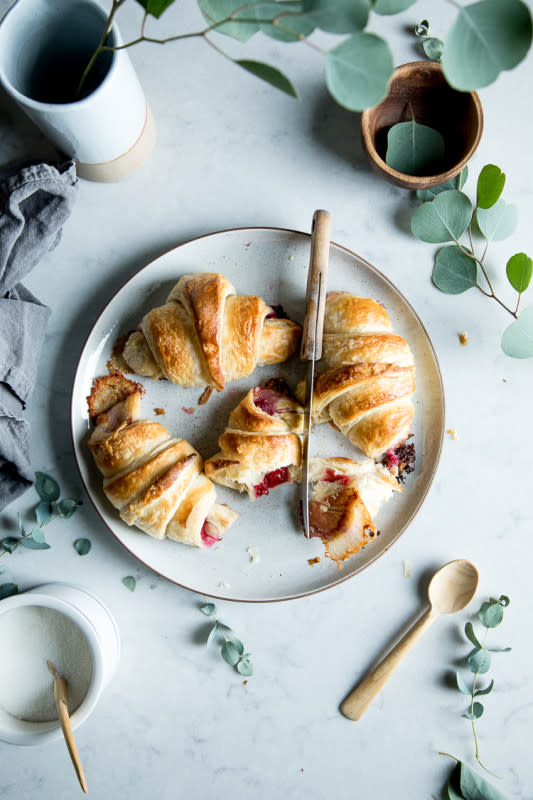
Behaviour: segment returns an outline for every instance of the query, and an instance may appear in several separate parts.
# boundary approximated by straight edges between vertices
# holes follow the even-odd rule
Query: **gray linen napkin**
[[[29,424],[21,415],[31,395],[35,381],[40,354],[50,310],[39,302],[20,282],[47,252],[55,247],[59,241],[63,224],[69,216],[77,194],[77,180],[74,163],[68,162],[62,165],[39,164],[27,166],[0,182],[0,510],[26,490],[34,482],[29,453]]]

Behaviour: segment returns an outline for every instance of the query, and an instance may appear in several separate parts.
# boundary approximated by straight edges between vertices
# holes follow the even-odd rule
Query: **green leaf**
[[[45,541],[41,542],[36,541],[33,537],[27,537],[22,540],[22,545],[26,548],[32,550],[43,550],[50,549],[51,546],[47,543]]]
[[[489,85],[498,77],[500,71],[514,69],[526,55],[531,44],[532,32],[531,15],[527,6],[520,0],[483,0],[461,8],[446,38],[442,64],[446,79],[454,87],[460,90],[469,91]]]
[[[200,610],[204,615],[209,616],[213,616],[216,612],[216,607],[214,603],[208,603],[206,604],[200,608]]]
[[[484,602],[479,612],[479,618],[483,625],[488,628],[494,628],[501,624],[504,614],[504,609],[498,602],[494,603]]]
[[[198,0],[198,5],[204,17],[210,26],[226,19],[239,10],[246,4],[240,0]],[[231,21],[218,26],[214,29],[219,33],[225,34],[242,42],[248,41],[255,33],[259,31],[259,26],[255,20],[253,10],[247,9],[250,12],[246,18],[253,22]]]
[[[18,529],[21,536],[25,536],[25,532],[20,514],[21,513],[17,513],[17,515]]]
[[[501,343],[502,349],[506,355],[515,358],[529,358],[533,357],[533,307],[529,307],[522,312],[517,320],[512,323],[508,327],[504,332]]]
[[[33,527],[31,531],[31,536],[35,542],[41,544],[45,542],[45,535],[43,530],[39,527]]]
[[[460,771],[459,776],[459,786],[465,800],[507,800],[503,794],[479,775],[472,770],[463,762],[459,762]]]
[[[444,153],[444,140],[441,134],[432,128],[418,123],[414,120],[394,124],[388,131],[387,140],[386,163],[391,167],[399,172],[410,175],[425,175],[439,172]]]
[[[234,644],[231,641],[227,640],[223,644],[221,650],[221,654],[223,658],[229,665],[234,666],[237,664],[240,658],[240,654]]]
[[[237,669],[240,674],[246,677],[253,675],[253,668],[252,664],[250,660],[250,656],[251,655],[247,654],[241,658],[237,664]]]
[[[485,674],[490,668],[491,660],[490,653],[484,648],[476,650],[469,656],[467,661],[470,671],[474,673]]]
[[[417,190],[416,194],[418,199],[422,201],[432,201],[436,195],[448,190],[455,189],[460,190],[466,183],[468,176],[468,168],[466,165],[461,172],[453,178],[438,186],[423,190]]]
[[[477,648],[481,649],[482,646],[475,634],[473,626],[471,622],[467,622],[465,626],[465,635],[473,645]]]
[[[370,6],[370,0],[304,0],[304,8],[307,18],[311,20],[314,26],[328,32],[337,34],[352,33],[363,30],[367,24]]]
[[[266,3],[259,3],[254,6],[254,18],[260,19],[271,18],[273,23],[260,23],[260,30],[267,35],[274,39],[288,43],[300,41],[300,37],[307,37],[314,31],[314,24],[303,12],[304,3],[300,1],[284,0],[283,3],[274,2]],[[271,13],[265,12],[265,6],[272,7]]]
[[[128,576],[124,578],[123,577],[122,582],[125,587],[132,592],[135,591],[136,585],[136,579],[132,576]]]
[[[458,240],[466,230],[472,218],[472,205],[467,195],[457,190],[448,190],[439,194],[430,202],[423,203],[415,212],[412,218],[411,227],[413,234],[423,241],[431,243],[437,243]]]
[[[84,556],[90,552],[92,545],[90,540],[86,538],[79,538],[74,541],[73,545],[76,551],[80,556]]]
[[[510,647],[507,647],[503,648],[486,648],[491,652],[500,653],[504,653],[511,652],[512,648]]]
[[[509,597],[505,595],[501,595],[498,600],[498,601],[504,608],[510,605],[510,601]]]
[[[432,278],[434,284],[442,291],[449,294],[459,294],[475,286],[477,282],[477,266],[475,261],[461,250],[458,246],[453,245],[441,249],[437,255]]]
[[[455,787],[459,785],[458,784],[460,773],[460,768],[458,763],[457,765],[453,770],[450,776],[447,786],[447,792],[448,800],[464,800],[463,795],[459,793]]]
[[[483,167],[478,178],[477,187],[477,204],[479,208],[487,209],[494,205],[500,197],[504,187],[506,176],[496,165],[488,164]]]
[[[145,8],[148,13],[158,19],[168,7],[174,3],[174,0],[137,0],[138,3]]]
[[[442,40],[434,37],[428,37],[422,42],[422,46],[426,55],[430,60],[438,62],[441,59],[444,48],[444,44]]]
[[[237,637],[233,636],[229,636],[228,639],[235,647],[237,649],[239,656],[243,656],[242,655],[244,651],[244,646],[242,642]]]
[[[0,543],[4,550],[11,554],[12,554],[18,545],[22,540],[14,537],[6,537],[0,541]]]
[[[45,501],[41,501],[37,506],[35,510],[36,519],[39,526],[47,524],[51,519],[53,514],[52,507],[51,503]]]
[[[417,0],[375,0],[373,10],[377,13],[383,15],[391,15],[399,13],[411,7]]]
[[[215,623],[211,629],[207,638],[206,642],[206,646],[210,646],[209,645],[213,640],[216,633],[219,628],[219,624],[215,621]]]
[[[342,106],[352,111],[360,111],[378,104],[387,94],[389,81],[393,71],[393,58],[387,43],[377,35],[360,32],[352,35],[328,52],[326,62],[326,81],[328,89],[335,100]]]
[[[14,595],[18,593],[18,585],[11,583],[5,583],[0,585],[0,601],[6,598]]]
[[[42,472],[36,472],[35,488],[41,500],[48,502],[54,502],[60,497],[60,488],[54,478]]]
[[[275,88],[280,90],[297,99],[298,95],[293,85],[287,77],[280,71],[276,68],[264,63],[250,60],[236,60],[234,62],[250,73],[265,81]]]
[[[471,689],[469,689],[461,674],[457,670],[456,675],[456,679],[457,687],[461,693],[467,695],[471,695]]]
[[[479,208],[476,213],[476,220],[481,231],[488,241],[499,241],[505,239],[513,233],[516,227],[517,219],[517,211],[515,205],[507,204],[503,199],[499,199],[494,205],[487,209]]]
[[[486,687],[481,689],[477,689],[474,693],[474,696],[488,695],[492,690],[494,687],[494,680],[491,680],[490,684]]]
[[[58,512],[62,518],[67,519],[73,515],[80,504],[80,503],[73,499],[68,498],[66,499],[62,499],[57,505]]]
[[[531,258],[524,253],[517,253],[508,260],[506,267],[507,278],[514,289],[520,294],[524,292],[529,286],[533,273],[533,262]]]
[[[481,717],[484,711],[483,704],[476,702],[471,705],[466,713],[462,715],[465,719],[473,720],[477,719]]]

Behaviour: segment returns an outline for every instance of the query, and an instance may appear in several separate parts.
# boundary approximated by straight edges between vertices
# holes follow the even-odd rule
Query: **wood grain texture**
[[[316,325],[316,337],[315,360],[320,360],[322,352],[323,329],[327,288],[327,279],[329,256],[331,221],[331,216],[329,212],[324,210],[316,210],[313,216],[310,259],[306,295],[306,313],[301,348],[301,358],[310,361],[313,357],[313,345]]]

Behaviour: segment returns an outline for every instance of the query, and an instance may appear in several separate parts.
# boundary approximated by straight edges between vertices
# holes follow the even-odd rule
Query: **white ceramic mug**
[[[111,679],[119,662],[120,652],[120,639],[117,626],[110,612],[102,602],[85,588],[63,583],[52,583],[36,587],[28,591],[5,599],[0,602],[0,616],[9,611],[26,606],[36,606],[53,610],[63,614],[79,628],[87,641],[92,657],[92,678],[87,694],[79,706],[70,716],[71,726],[73,730],[83,723],[93,711],[102,692]],[[60,738],[62,734],[59,721],[40,722],[26,721],[13,716],[0,707],[0,741],[20,745],[35,745]],[[9,642],[3,642],[2,646],[9,647]]]
[[[74,102],[68,102],[75,94],[79,78],[102,36],[107,18],[105,10],[94,0],[18,0],[0,23],[0,82],[5,89],[59,149],[76,159],[78,175],[87,179],[101,181],[117,181],[135,171],[149,155],[155,142],[155,122],[126,50],[117,50],[100,54],[87,84],[92,90],[84,97]],[[114,24],[107,41],[112,47],[122,44],[118,30]]]

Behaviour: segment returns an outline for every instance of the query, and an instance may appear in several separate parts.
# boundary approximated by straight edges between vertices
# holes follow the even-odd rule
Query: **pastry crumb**
[[[203,405],[207,403],[210,398],[213,391],[213,387],[211,386],[207,386],[204,391],[200,397],[198,403],[198,405]]]
[[[466,346],[468,343],[468,336],[466,332],[462,332],[458,334],[459,342],[461,346]]]
[[[288,260],[290,261],[294,260],[294,255],[289,255]]]
[[[317,556],[318,557],[308,559],[308,561],[309,565],[313,565],[319,563],[321,560],[321,558]]]
[[[157,415],[162,415],[166,414],[165,409],[158,407],[155,408],[154,409],[154,413]]]
[[[248,684],[248,680],[244,680],[243,683],[244,687],[245,686]]]
[[[450,436],[453,441],[458,440],[458,438],[459,438],[456,430],[452,428],[451,428],[447,430],[447,432]]]
[[[190,415],[191,415],[194,413],[194,409],[189,407],[182,407],[182,410],[186,413]]]
[[[247,548],[247,551],[250,557],[250,561],[255,564],[260,562],[260,557],[259,552],[257,547],[252,545]]]
[[[405,578],[411,578],[412,576],[412,566],[410,562],[406,560],[404,560],[403,565],[403,573]]]
[[[232,588],[231,587],[230,584],[224,581],[223,581],[218,584],[219,588],[228,589]]]

